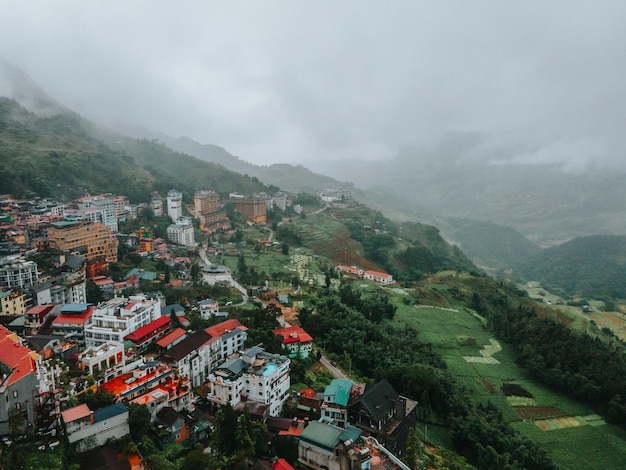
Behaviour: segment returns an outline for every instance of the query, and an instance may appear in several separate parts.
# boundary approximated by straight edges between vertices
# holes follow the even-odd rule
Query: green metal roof
[[[324,396],[334,396],[334,403],[338,404],[342,406],[347,406],[350,396],[350,391],[355,382],[348,379],[334,379],[326,388],[324,392]]]
[[[299,439],[305,441],[332,452],[340,441],[344,430],[340,428],[331,425],[323,424],[317,421],[313,421],[303,430]]]

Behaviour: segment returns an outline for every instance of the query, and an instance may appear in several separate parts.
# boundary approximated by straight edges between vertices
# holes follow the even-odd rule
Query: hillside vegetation
[[[224,194],[236,191],[243,193],[270,189],[254,178],[246,177],[230,171],[219,165],[204,162],[188,155],[175,152],[165,146],[154,141],[132,139],[98,129],[88,121],[69,111],[44,117],[30,112],[12,100],[0,97],[0,185],[2,192],[24,197],[30,190],[41,196],[74,196],[73,192],[78,188],[83,188],[92,193],[109,192],[126,195],[134,202],[146,201],[154,190],[164,193],[171,188],[180,189],[188,201],[197,189],[209,188]]]
[[[626,236],[604,235],[594,235],[574,239],[566,243],[543,250],[520,265],[521,271],[525,278],[540,281],[543,286],[550,290],[563,295],[579,295],[597,298],[601,296],[608,296],[616,298],[626,298]]]

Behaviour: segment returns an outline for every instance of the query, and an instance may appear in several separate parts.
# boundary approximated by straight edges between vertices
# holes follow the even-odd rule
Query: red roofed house
[[[390,284],[394,282],[392,275],[383,272],[379,272],[370,270],[363,272],[363,279],[372,280],[372,281],[384,284]]]
[[[172,331],[157,341],[156,340],[156,345],[160,348],[164,350],[168,350],[183,340],[187,335],[186,329],[181,328],[177,328]]]
[[[167,316],[162,316],[129,334],[124,337],[124,339],[133,342],[140,350],[144,349],[165,335],[170,326],[171,319]]]
[[[44,324],[45,320],[52,311],[55,306],[51,304],[46,305],[38,305],[31,308],[26,312],[25,324],[25,328],[26,334],[31,335],[36,334],[40,327]]]
[[[22,421],[24,428],[28,425],[35,426],[35,402],[38,395],[37,363],[39,356],[33,351],[22,345],[19,337],[4,327],[0,325],[0,435],[6,435],[15,430],[13,422],[15,413],[24,417]]]
[[[344,273],[352,276],[359,277],[363,276],[364,272],[363,269],[362,269],[355,266],[338,265],[335,269]]]
[[[289,357],[294,357],[307,358],[312,350],[313,339],[303,328],[296,326],[282,328],[273,330],[274,335],[278,335],[282,336],[282,347],[289,352]]]
[[[53,320],[52,325],[53,334],[58,335],[67,335],[73,333],[77,340],[84,341],[84,335],[85,327],[91,324],[92,316],[94,309],[92,305],[84,303],[76,303],[74,304],[66,304],[62,306],[60,315]]]

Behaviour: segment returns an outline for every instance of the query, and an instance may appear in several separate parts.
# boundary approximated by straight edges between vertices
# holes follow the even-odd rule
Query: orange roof
[[[156,342],[159,347],[166,347],[177,339],[181,337],[186,334],[186,330],[182,328],[177,328],[172,331]]]
[[[0,361],[12,369],[8,375],[3,385],[11,385],[30,374],[35,374],[35,362],[38,357],[37,353],[22,345],[18,336],[3,326],[0,326]]]
[[[91,412],[89,408],[86,404],[82,404],[77,406],[73,407],[61,412],[62,417],[64,422],[67,423],[78,420],[79,419],[84,418],[89,416]]]
[[[204,330],[209,334],[214,337],[218,337],[223,335],[228,331],[235,330],[233,329],[238,328],[246,332],[248,328],[241,324],[238,320],[234,319],[230,319],[209,327]]]
[[[278,458],[275,462],[272,463],[272,467],[276,470],[294,470],[294,466],[293,468],[286,460],[282,458]]]

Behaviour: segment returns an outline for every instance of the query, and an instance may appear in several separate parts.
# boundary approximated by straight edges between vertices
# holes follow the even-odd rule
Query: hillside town
[[[266,226],[268,212],[302,214],[302,207],[293,203],[288,193],[243,195],[232,192],[226,200],[210,189],[195,192],[192,203],[184,203],[181,191],[169,190],[164,198],[154,192],[149,203],[134,205],[125,196],[110,194],[86,195],[68,203],[35,197],[22,201],[5,194],[0,201],[0,404],[0,447],[13,450],[35,443],[40,452],[55,453],[66,444],[80,456],[111,457],[110,444],[141,435],[159,446],[170,443],[211,452],[215,427],[224,406],[266,427],[269,441],[284,440],[293,450],[289,458],[267,454],[253,468],[408,469],[399,458],[406,448],[409,431],[415,425],[416,401],[399,395],[387,380],[365,387],[328,362],[313,337],[298,325],[288,295],[267,296],[268,281],[253,291],[241,286],[226,267],[209,261],[206,254],[218,251],[206,241],[217,235],[233,238],[235,232],[227,210],[233,210],[248,226]],[[232,300],[223,305],[215,298],[199,298],[181,303],[171,302],[158,286],[170,288],[227,281],[244,306],[248,301],[276,317],[282,326],[266,331],[279,347],[275,350],[262,343],[251,343],[245,319],[230,318]],[[328,365],[330,382],[320,389],[294,389],[291,378],[293,361],[317,361]],[[339,274],[383,284],[393,283],[391,274],[338,264],[334,270]],[[120,256],[131,253],[136,263],[149,259],[165,267],[165,274],[127,265],[120,274]],[[149,468],[140,452],[127,451],[115,456],[131,469]],[[132,222],[157,218],[169,220],[163,236],[157,236],[152,228]],[[347,199],[344,194],[331,198],[323,191],[317,197],[326,204]],[[137,414],[144,416],[146,429],[134,429]]]

